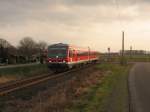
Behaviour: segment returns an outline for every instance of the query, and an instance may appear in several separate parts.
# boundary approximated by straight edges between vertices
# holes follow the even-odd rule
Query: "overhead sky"
[[[28,36],[33,37],[34,40],[38,41],[43,40],[51,44],[60,42],[65,43],[69,43],[74,45],[83,46],[90,46],[94,49],[102,52],[107,51],[107,47],[111,47],[111,51],[119,51],[121,48],[121,33],[123,29],[125,32],[125,48],[129,49],[132,44],[133,49],[139,49],[150,50],[150,4],[150,0],[0,0],[0,38],[4,38],[14,45],[18,45],[19,41],[24,37]]]

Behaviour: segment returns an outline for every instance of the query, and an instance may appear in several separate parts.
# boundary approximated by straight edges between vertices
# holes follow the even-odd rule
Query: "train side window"
[[[75,50],[71,51],[73,52],[73,57],[77,56],[76,55],[76,54]]]
[[[78,56],[88,56],[88,52],[86,51],[78,51]]]
[[[71,50],[69,50],[69,57],[73,57],[73,51]]]

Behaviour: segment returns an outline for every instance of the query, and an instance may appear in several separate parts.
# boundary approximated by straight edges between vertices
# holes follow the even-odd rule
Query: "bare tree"
[[[6,61],[8,57],[8,51],[7,46],[9,46],[9,44],[6,40],[2,39],[0,39],[0,63],[6,63]]]
[[[15,47],[11,45],[8,41],[4,39],[0,39],[0,62],[5,63],[7,62],[8,64],[11,59],[11,57],[13,57],[17,55],[17,51]],[[14,59],[13,61],[15,61]]]
[[[47,48],[47,43],[44,41],[40,41],[37,45],[39,50],[46,50]]]
[[[43,64],[46,59],[46,54],[45,53],[47,52],[45,52],[47,48],[47,43],[43,41],[41,41],[37,44],[38,48],[37,46],[39,53],[40,63]]]
[[[11,45],[7,40],[0,38],[0,46],[4,48],[10,47]]]
[[[35,41],[30,37],[27,37],[23,38],[21,41],[20,39],[19,50],[20,54],[26,57],[28,61],[32,58],[31,57],[37,53],[37,45]]]

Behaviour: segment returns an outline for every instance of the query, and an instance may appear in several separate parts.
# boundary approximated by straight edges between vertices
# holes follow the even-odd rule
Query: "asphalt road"
[[[130,104],[131,112],[150,112],[150,63],[136,63],[132,69],[131,70],[129,76],[129,84],[130,96],[131,100],[130,98],[131,103]]]

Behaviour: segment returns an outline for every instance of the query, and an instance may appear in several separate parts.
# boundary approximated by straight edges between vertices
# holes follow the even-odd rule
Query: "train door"
[[[73,60],[73,54],[72,49],[69,49],[69,62],[72,62]]]
[[[70,62],[76,62],[77,60],[77,54],[75,50],[71,49],[70,48],[69,53]]]
[[[88,59],[90,63],[91,52],[90,51],[90,47],[88,47]]]

